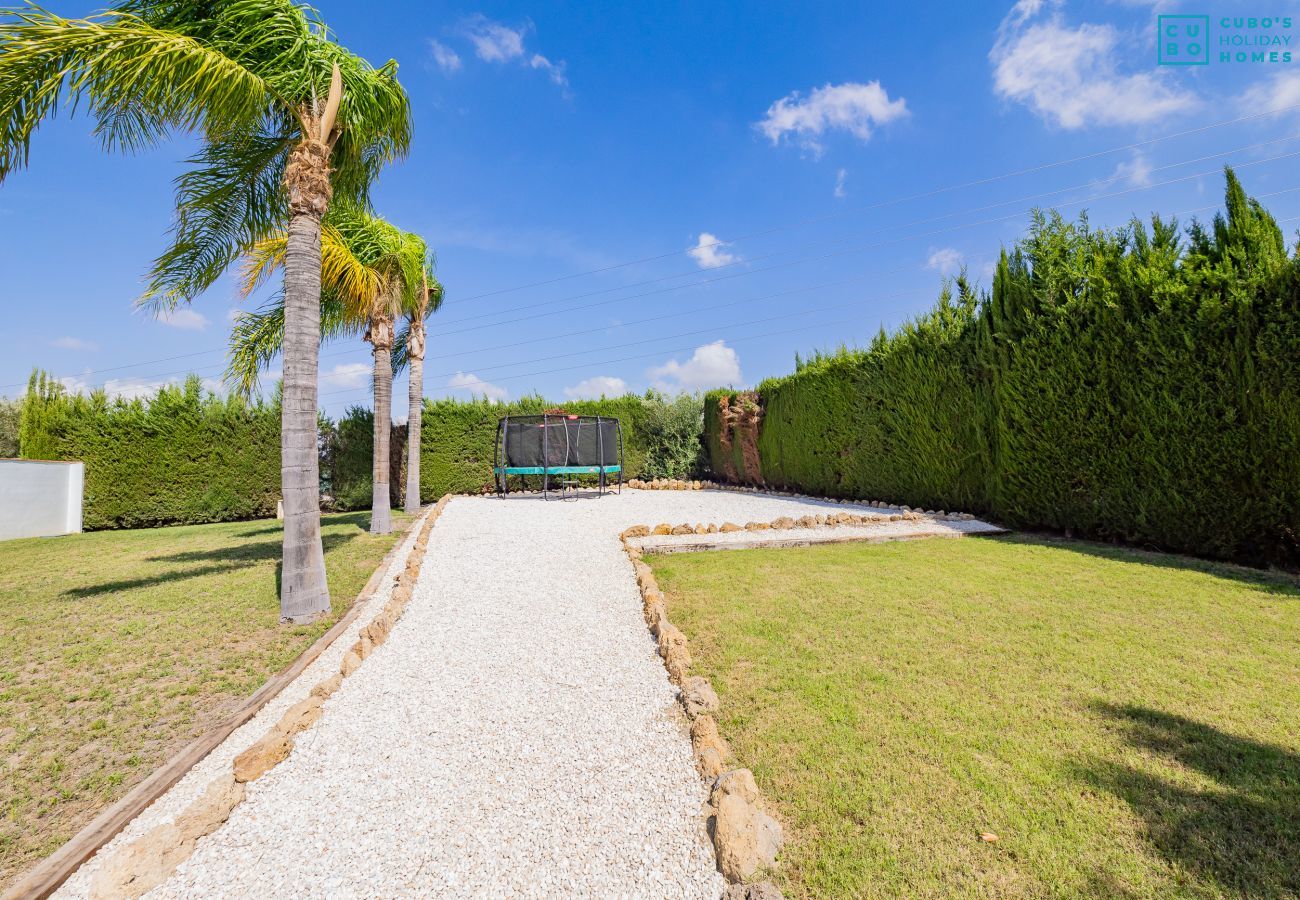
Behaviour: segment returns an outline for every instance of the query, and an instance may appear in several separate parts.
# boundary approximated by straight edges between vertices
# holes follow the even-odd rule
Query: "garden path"
[[[434,528],[413,598],[390,635],[327,702],[321,720],[300,736],[290,757],[249,786],[246,799],[151,896],[547,896],[562,895],[718,897],[724,888],[704,832],[701,808],[707,799],[669,681],[642,618],[639,594],[617,534],[631,524],[744,521],[854,509],[811,500],[749,493],[626,490],[620,495],[548,503],[533,495],[452,499]],[[165,795],[108,847],[158,823],[181,807]],[[62,889],[63,896],[84,896],[98,858],[87,863]],[[193,794],[213,776],[207,771],[190,775],[171,791]],[[263,725],[218,752],[218,766],[265,730]]]

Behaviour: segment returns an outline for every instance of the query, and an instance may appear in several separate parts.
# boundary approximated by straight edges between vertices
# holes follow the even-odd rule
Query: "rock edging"
[[[91,898],[137,898],[163,882],[193,853],[199,839],[220,827],[246,796],[246,785],[259,778],[291,754],[296,736],[317,722],[323,714],[323,704],[374,649],[384,643],[412,596],[432,527],[452,496],[444,495],[427,514],[408,555],[406,565],[382,611],[363,627],[355,644],[345,653],[339,671],[315,684],[308,696],[288,709],[274,727],[235,758],[231,770],[213,780],[205,791],[171,822],[157,826],[119,850],[100,868],[90,886]]]
[[[779,900],[781,893],[772,882],[748,883],[755,875],[774,868],[783,839],[782,825],[770,815],[750,770],[742,768],[726,769],[732,753],[719,733],[715,716],[721,706],[717,695],[706,678],[690,675],[691,658],[685,635],[668,620],[664,598],[651,568],[642,560],[642,550],[631,541],[651,533],[646,525],[627,528],[618,536],[632,564],[643,603],[643,615],[672,683],[679,688],[679,699],[690,724],[690,734],[696,765],[701,777],[711,784],[707,823],[719,870],[730,884],[724,897],[728,900]]]

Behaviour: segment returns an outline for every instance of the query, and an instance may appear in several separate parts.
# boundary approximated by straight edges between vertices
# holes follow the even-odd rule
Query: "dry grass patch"
[[[97,532],[63,538],[0,542],[0,839],[0,888],[49,853],[181,747],[223,719],[272,675],[285,667],[344,612],[397,537],[368,535],[368,512],[324,516],[323,533],[334,606],[331,618],[307,627],[279,626],[277,573],[282,531],[276,520],[138,530]],[[410,519],[394,511],[396,528]]]
[[[673,619],[689,637],[695,672],[710,679],[722,698],[720,728],[791,830],[778,880],[789,896],[1191,897],[1300,896],[1300,583],[1291,577],[1082,543],[1011,537],[649,556]]]

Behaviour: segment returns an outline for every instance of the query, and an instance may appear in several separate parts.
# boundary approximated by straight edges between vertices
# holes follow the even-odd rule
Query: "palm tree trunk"
[[[280,595],[281,622],[310,623],[331,610],[320,527],[320,490],[318,436],[318,354],[320,337],[321,221],[333,193],[329,177],[329,146],[314,136],[318,120],[305,116],[303,136],[290,157],[284,178],[290,216],[285,257],[285,332],[284,336],[281,443],[284,522]],[[338,92],[333,84],[330,97]]]
[[[319,458],[317,442],[317,385],[320,333],[321,223],[318,215],[295,213],[290,218],[285,266],[285,332],[284,339],[281,443],[284,520],[281,583],[281,621],[296,623],[311,622],[331,610],[320,529],[319,480]]]
[[[408,401],[407,468],[404,503],[404,511],[412,514],[418,512],[421,503],[420,486],[421,435],[423,394],[423,369],[425,338],[423,318],[418,312],[412,319],[408,330],[407,353],[409,368]]]
[[[393,321],[391,317],[372,318],[369,334],[373,346],[374,410],[374,424],[372,482],[372,515],[370,529],[371,534],[386,534],[392,532],[390,486],[390,452],[392,389],[393,376],[392,367]]]

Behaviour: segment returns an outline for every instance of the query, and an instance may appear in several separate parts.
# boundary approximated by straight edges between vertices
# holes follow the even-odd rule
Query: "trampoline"
[[[498,423],[494,472],[499,497],[509,494],[509,478],[515,475],[526,488],[528,477],[540,478],[543,499],[550,499],[553,480],[559,480],[561,496],[575,496],[581,476],[596,475],[597,495],[604,496],[612,479],[621,493],[623,458],[623,444],[620,420],[612,417],[547,413],[540,415],[503,417]]]

